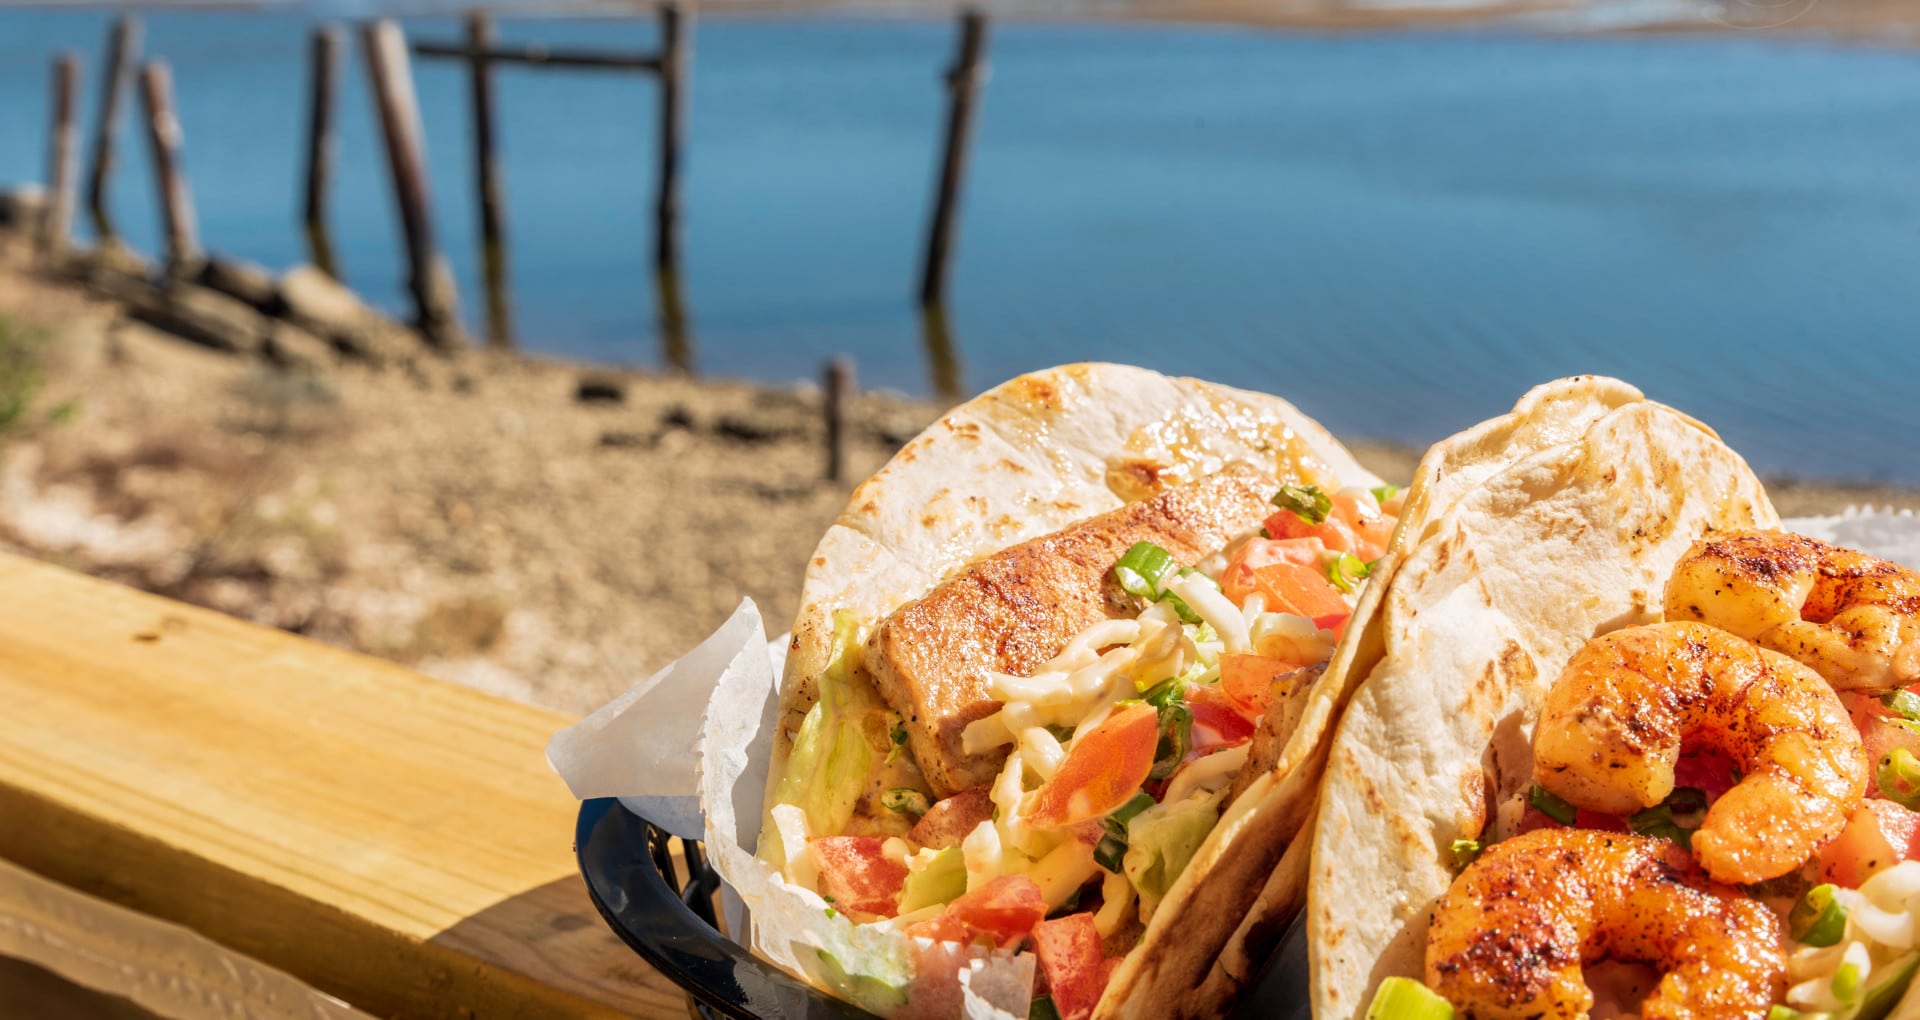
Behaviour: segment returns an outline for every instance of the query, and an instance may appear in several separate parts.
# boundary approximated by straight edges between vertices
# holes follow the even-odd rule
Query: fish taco
[[[1030,1002],[995,1004],[1013,1015],[1164,1016],[1219,1012],[1238,985],[1211,972],[1300,828],[1301,812],[1274,812],[1266,777],[1306,758],[1288,747],[1321,739],[1291,707],[1343,681],[1336,649],[1365,625],[1367,579],[1390,573],[1399,495],[1362,468],[1323,428],[1278,398],[1116,365],[1082,364],[1021,376],[950,412],[859,488],[812,558],[787,659],[758,857],[779,874],[781,895],[820,904],[806,931],[754,929],[756,945],[816,983],[875,1012],[915,1016],[972,1010],[946,972],[997,965],[1012,951],[1038,970]]]

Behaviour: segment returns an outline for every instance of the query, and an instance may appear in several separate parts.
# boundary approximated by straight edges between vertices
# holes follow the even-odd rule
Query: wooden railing
[[[565,717],[420,676],[403,668],[32,561],[0,554],[0,951],[175,1016],[244,1001],[254,1016],[369,1015],[403,1017],[687,1016],[686,999],[609,932],[588,901],[570,852],[575,803],[544,762],[544,743]]]

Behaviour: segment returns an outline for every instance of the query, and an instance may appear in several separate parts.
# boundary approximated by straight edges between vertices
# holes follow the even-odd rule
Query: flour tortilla
[[[1432,506],[1393,580],[1382,590],[1375,620],[1381,657],[1354,694],[1332,740],[1312,836],[1307,924],[1313,1016],[1324,1020],[1359,1017],[1380,980],[1391,975],[1423,977],[1425,937],[1433,905],[1453,880],[1448,848],[1455,838],[1477,838],[1490,823],[1489,812],[1531,783],[1530,735],[1539,704],[1570,655],[1595,634],[1659,619],[1662,590],[1671,566],[1707,530],[1777,526],[1777,516],[1747,465],[1704,426],[1660,404],[1629,401],[1562,443],[1557,430],[1541,434],[1542,449],[1490,472],[1483,457],[1505,460],[1479,429],[1462,434],[1428,456],[1455,460],[1480,478],[1471,487],[1454,486],[1451,506]]]
[[[1492,418],[1430,449],[1417,464],[1387,556],[1377,565],[1343,642],[1322,680],[1291,705],[1293,734],[1274,767],[1242,776],[1234,809],[1245,803],[1245,818],[1235,815],[1237,823],[1257,832],[1256,839],[1294,832],[1292,844],[1226,945],[1210,958],[1193,953],[1178,962],[1198,988],[1185,1002],[1188,1015],[1207,1015],[1219,1011],[1236,990],[1252,982],[1305,901],[1316,796],[1327,756],[1328,735],[1354,692],[1384,657],[1385,643],[1378,608],[1408,550],[1420,542],[1453,505],[1498,472],[1535,453],[1572,441],[1608,412],[1645,399],[1636,388],[1610,377],[1578,376],[1547,382],[1526,393],[1508,414]],[[1152,1016],[1145,1009],[1128,1011],[1130,1016]],[[1192,974],[1202,968],[1203,983]]]
[[[884,469],[856,490],[847,510],[827,533],[810,561],[781,688],[782,722],[776,733],[770,790],[777,789],[799,722],[817,698],[818,678],[832,657],[832,614],[851,609],[869,626],[987,554],[1054,531],[1150,494],[1156,486],[1186,482],[1240,461],[1333,490],[1346,485],[1379,485],[1325,429],[1279,398],[1119,365],[1079,363],[1019,377],[954,410],[905,447]],[[1284,830],[1270,848],[1252,845],[1269,830],[1223,822],[1163,901],[1136,951],[1111,981],[1099,1015],[1173,1015],[1272,873],[1293,832]],[[1175,966],[1210,945],[1199,966]],[[1237,804],[1229,819],[1248,813]]]

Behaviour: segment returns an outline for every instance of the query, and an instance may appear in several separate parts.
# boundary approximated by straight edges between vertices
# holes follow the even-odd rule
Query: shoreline
[[[0,430],[0,547],[412,666],[428,674],[567,712],[588,711],[688,650],[750,596],[775,634],[792,618],[808,556],[855,486],[944,410],[934,402],[863,390],[850,405],[845,478],[824,479],[826,425],[820,388],[670,376],[543,356],[473,350],[340,360],[323,350],[298,368],[271,363],[272,347],[248,355],[210,349],[128,316],[128,305],[34,266],[0,233],[0,381],[9,351],[32,348],[41,384],[24,414]],[[1861,502],[1920,510],[1920,488],[1767,480],[1782,516],[1832,513]],[[1350,440],[1355,456],[1383,478],[1405,482],[1419,454],[1410,445]]]

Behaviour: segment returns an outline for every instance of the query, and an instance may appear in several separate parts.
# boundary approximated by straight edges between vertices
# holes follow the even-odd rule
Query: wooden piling
[[[690,45],[685,38],[681,13],[677,3],[662,4],[659,11],[661,44],[660,55],[659,164],[656,203],[656,267],[658,271],[677,275],[679,246],[679,178],[683,137],[684,81],[690,57]]]
[[[963,391],[961,368],[955,350],[949,319],[945,308],[937,305],[923,305],[921,309],[922,339],[928,358],[932,391],[938,399],[951,404],[959,402]]]
[[[928,237],[919,296],[923,307],[944,305],[953,233],[952,225],[963,180],[972,131],[975,101],[985,77],[984,58],[987,18],[980,10],[968,9],[960,17],[960,37],[955,62],[946,75],[949,104],[940,177]]]
[[[438,253],[433,238],[427,172],[416,99],[404,35],[395,21],[383,19],[362,26],[362,43],[408,254],[408,284],[416,305],[416,325],[431,345],[444,348],[457,346],[461,343],[457,311],[457,296],[450,270]]]
[[[141,82],[147,132],[151,147],[165,240],[167,273],[170,278],[181,279],[198,270],[200,258],[193,205],[181,161],[183,138],[175,107],[169,65],[163,60],[151,60],[143,66]]]
[[[673,372],[683,375],[692,375],[696,369],[688,315],[677,272],[657,271],[655,277],[658,319],[665,363]]]
[[[52,85],[53,101],[50,133],[48,174],[49,202],[39,235],[41,250],[47,257],[56,258],[62,255],[68,246],[75,200],[77,132],[75,112],[81,69],[77,55],[65,52],[54,63]]]
[[[473,121],[474,155],[481,230],[481,261],[486,297],[489,345],[500,348],[513,347],[507,286],[507,256],[502,189],[496,156],[492,78],[492,61],[485,55],[496,43],[492,16],[479,10],[468,14],[467,28]]]
[[[312,261],[323,272],[338,279],[340,272],[326,222],[326,199],[336,148],[334,117],[341,52],[341,30],[334,24],[314,28],[311,36],[310,61],[310,108],[303,222]]]
[[[842,355],[829,361],[825,368],[825,395],[824,406],[826,433],[826,480],[833,483],[842,483],[846,473],[849,410],[855,387],[854,364],[851,358]]]
[[[103,63],[101,100],[96,121],[88,187],[88,204],[90,216],[98,242],[104,246],[118,241],[108,208],[108,186],[114,163],[114,144],[124,86],[131,74],[139,37],[138,22],[130,15],[122,14],[114,23],[110,32],[107,60]]]

